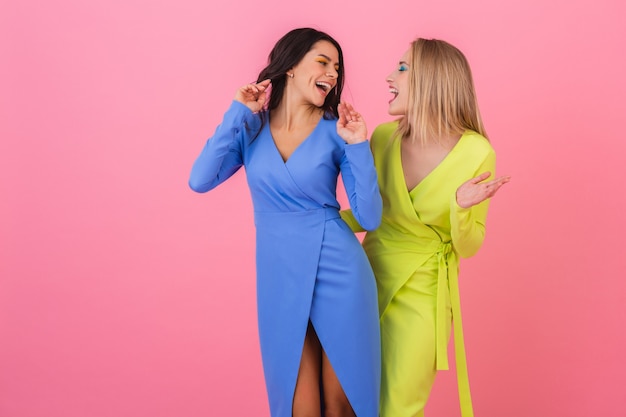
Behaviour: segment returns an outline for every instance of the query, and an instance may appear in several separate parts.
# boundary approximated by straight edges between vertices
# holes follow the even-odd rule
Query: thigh
[[[321,346],[316,334],[310,322],[306,334],[294,395],[293,404],[293,417],[320,416],[321,412],[320,381],[321,373]]]
[[[355,414],[331,364],[326,354],[322,351],[322,370],[323,392],[325,415],[348,417],[354,417]]]
[[[381,319],[382,374],[381,387],[381,417],[422,416],[436,375],[435,365],[436,353],[436,272],[426,268],[415,273],[395,295]],[[447,321],[449,335],[450,317]]]

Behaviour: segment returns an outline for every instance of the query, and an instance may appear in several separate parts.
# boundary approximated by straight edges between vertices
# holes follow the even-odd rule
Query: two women
[[[257,284],[260,342],[272,416],[320,416],[324,410],[330,415],[378,416],[385,417],[422,416],[437,370],[448,369],[446,346],[453,326],[461,405],[464,417],[473,415],[466,372],[458,286],[458,258],[475,255],[484,239],[488,201],[509,178],[491,179],[495,168],[495,155],[482,124],[469,66],[461,51],[444,41],[416,39],[387,80],[392,97],[388,112],[399,120],[376,127],[370,144],[379,178],[374,169],[363,120],[349,105],[339,105],[343,81],[343,56],[338,43],[324,33],[311,29],[296,29],[283,37],[270,53],[268,66],[260,73],[257,82],[240,88],[229,110],[193,166],[189,185],[198,192],[209,191],[245,165],[254,206],[257,237]],[[352,210],[341,214],[353,230],[369,230],[362,244],[370,261],[340,216],[334,188],[341,172]],[[382,345],[382,386],[379,391],[380,349]],[[378,303],[371,266],[376,276]]]

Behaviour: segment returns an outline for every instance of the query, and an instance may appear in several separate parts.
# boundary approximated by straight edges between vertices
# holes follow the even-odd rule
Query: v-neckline
[[[284,158],[275,142],[274,136],[272,132],[269,119],[267,125],[268,133],[274,149],[275,149],[276,153],[285,166],[303,145],[312,137],[315,132],[321,124],[324,117],[322,114],[322,116],[315,126],[307,136],[298,144],[287,158],[287,159]]]
[[[406,178],[404,174],[404,168],[402,164],[402,149],[401,147],[402,143],[402,139],[398,139],[397,151],[399,171],[400,171],[400,176],[402,180],[403,187],[407,194],[412,195],[418,188],[438,171],[440,166],[442,166],[448,160],[452,157],[451,156],[459,146],[460,143],[465,135],[465,131],[456,143],[439,163],[425,176],[411,189],[409,189],[406,182]]]

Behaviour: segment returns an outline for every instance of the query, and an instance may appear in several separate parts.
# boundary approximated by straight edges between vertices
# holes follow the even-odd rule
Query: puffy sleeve
[[[489,199],[469,208],[463,208],[458,205],[456,199],[456,193],[453,193],[451,201],[450,213],[451,235],[452,243],[455,250],[461,257],[465,258],[473,256],[480,248],[484,240],[486,220],[489,204]],[[478,168],[473,174],[474,177],[486,171],[493,173],[488,180],[494,179],[496,157],[494,152],[491,148]]]
[[[259,123],[258,116],[253,114],[247,106],[237,101],[233,101],[225,114],[221,123],[216,129],[214,135],[208,139],[202,151],[193,164],[189,180],[189,185],[192,190],[202,193],[213,189],[234,174],[243,164],[243,142],[248,133]]]
[[[382,213],[382,200],[379,189],[377,175],[368,140],[355,144],[346,144],[344,156],[341,161],[341,175],[351,208],[350,212],[344,211],[340,214],[354,231],[374,230],[380,225]]]

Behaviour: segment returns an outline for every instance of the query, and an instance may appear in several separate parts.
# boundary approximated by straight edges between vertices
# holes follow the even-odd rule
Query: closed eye
[[[322,57],[319,58],[317,58],[316,61],[325,66],[328,65],[329,65],[330,61]],[[335,71],[339,72],[340,68],[339,64],[334,64],[336,65],[334,67]]]

